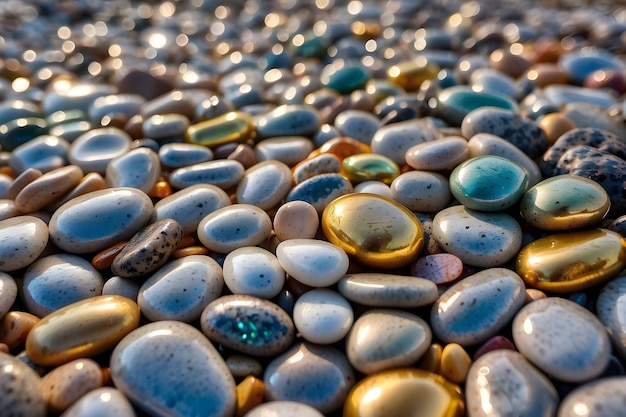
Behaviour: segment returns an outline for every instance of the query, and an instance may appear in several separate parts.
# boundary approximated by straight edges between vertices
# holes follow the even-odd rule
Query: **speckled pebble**
[[[123,278],[116,276],[112,276],[106,280],[102,289],[102,295],[117,295],[125,297],[130,299],[136,302],[137,300],[140,287],[141,283],[136,280],[131,280]]]
[[[353,187],[349,181],[340,174],[330,173],[326,174],[320,174],[306,180],[294,187],[287,195],[285,199],[286,202],[299,201],[304,201],[310,204],[321,214],[326,206],[332,201],[338,197],[353,192]]]
[[[609,364],[611,345],[608,334],[602,322],[590,312],[572,301],[555,297],[548,297],[534,301],[522,308],[514,318],[512,328],[514,342],[522,354],[544,372],[558,380],[575,383],[587,381],[600,375]]]
[[[127,397],[141,409],[152,415],[192,417],[201,414],[207,417],[229,417],[234,415],[236,404],[236,390],[234,380],[221,356],[213,346],[198,330],[184,323],[173,321],[161,321],[145,325],[128,334],[114,349],[111,358],[111,376],[116,387]]]
[[[418,144],[411,147],[406,151],[405,160],[408,165],[417,170],[426,171],[438,171],[454,169],[457,165],[469,158],[468,142],[465,138],[457,136],[449,136]]]
[[[331,153],[320,153],[319,155],[313,156],[306,159],[297,164],[293,169],[293,173],[292,175],[294,186],[316,175],[327,173],[339,173],[341,169],[341,160],[335,155]]]
[[[256,123],[256,133],[259,138],[265,138],[283,136],[311,136],[316,133],[320,126],[320,120],[317,111],[311,106],[295,105],[281,105],[259,118]]]
[[[312,343],[319,344],[330,344],[335,343],[344,338],[350,329],[354,320],[354,313],[350,304],[343,296],[336,292],[329,289],[321,288],[317,288],[307,292],[299,297],[294,305],[293,318],[294,324],[301,337]]]
[[[338,291],[349,300],[363,305],[375,307],[404,308],[415,308],[432,304],[439,296],[436,285],[425,279],[415,277],[382,273],[365,273],[346,274],[338,283]]]
[[[33,263],[40,255],[44,251],[49,239],[48,227],[45,222],[36,217],[30,216],[17,216],[0,221],[0,271],[8,272],[20,269]]]
[[[177,189],[181,189],[198,184],[213,184],[223,189],[227,189],[236,185],[241,179],[244,174],[245,168],[239,161],[222,159],[223,160],[212,160],[183,167],[173,170],[170,174],[169,181],[172,186]]]
[[[230,291],[234,294],[245,294],[267,299],[272,298],[279,294],[285,281],[285,272],[274,254],[262,248],[253,246],[238,248],[227,254],[223,262],[223,268],[224,282]]]
[[[183,167],[213,160],[214,154],[212,150],[204,146],[195,144],[183,143],[167,143],[160,146],[158,154],[161,164],[165,167],[171,169],[181,168]]]
[[[109,162],[106,169],[105,176],[108,187],[112,188],[125,187],[130,187],[138,189],[146,193],[150,192],[161,175],[161,166],[159,157],[153,150],[146,148],[137,148],[117,157]]]
[[[399,175],[393,181],[390,186],[392,198],[396,201],[412,211],[423,213],[431,213],[440,211],[447,206],[452,197],[450,190],[448,179],[439,173],[422,171],[410,171]]]
[[[19,146],[11,152],[9,160],[9,166],[18,174],[23,172],[29,168],[37,169],[44,172],[59,168],[67,164],[67,156],[70,146],[69,142],[61,138],[47,135],[43,135],[35,138]]]
[[[45,402],[41,391],[39,387],[40,379],[36,373],[23,362],[15,357],[5,353],[0,352],[0,391],[2,394],[0,397],[0,409],[4,412],[9,412],[9,416],[22,417],[43,417],[47,415]]]
[[[125,131],[111,127],[109,128],[100,128],[91,130],[75,139],[71,144],[68,153],[68,159],[71,164],[79,166],[85,173],[94,172],[104,175],[108,164],[112,160],[127,153],[131,150],[131,138]]]
[[[344,250],[333,244],[325,241],[313,239],[291,239],[281,242],[276,249],[276,255],[283,269],[293,278],[304,284],[316,287],[328,287],[338,282],[347,272],[349,265],[349,260],[347,255]]]
[[[258,161],[262,161],[275,160],[283,163],[290,167],[292,167],[307,157],[313,150],[313,142],[306,137],[296,136],[280,136],[261,140],[255,147],[255,153]]]
[[[61,417],[108,417],[112,416],[121,417],[136,417],[135,411],[126,397],[117,389],[110,387],[103,387],[91,391],[83,396],[63,413]]]
[[[101,387],[103,383],[102,369],[98,363],[91,359],[85,358],[72,361],[55,368],[44,376],[41,380],[41,389],[48,408],[49,412],[62,413],[84,395],[93,390]]]
[[[368,112],[361,110],[356,110],[352,109],[343,111],[336,116],[334,123],[335,128],[337,128],[343,136],[348,136],[368,145],[372,142],[372,139],[377,130],[381,127],[381,122],[376,116]]]
[[[561,402],[558,408],[557,417],[616,417],[622,415],[626,406],[626,376],[614,376],[612,377],[598,379],[581,385],[569,392]]]
[[[273,160],[260,162],[247,169],[244,173],[242,178],[237,185],[236,193],[237,203],[252,204],[264,210],[271,209],[280,203],[289,191],[292,184],[291,171],[287,165],[279,161]]]
[[[613,346],[617,352],[622,358],[626,358],[626,310],[622,307],[626,301],[626,276],[620,276],[608,282],[601,290],[596,301],[596,309],[598,317],[604,324],[613,342]]]
[[[254,408],[247,413],[246,413],[244,417],[305,417],[323,417],[323,414],[313,407],[301,402],[295,401],[268,401]]]
[[[252,375],[259,378],[263,373],[263,366],[257,359],[251,356],[236,354],[231,354],[226,360],[226,364],[235,378],[240,378]]]
[[[432,282],[438,285],[448,283],[453,281],[460,277],[463,271],[463,263],[460,258],[452,254],[446,253],[437,253],[419,258],[411,267],[411,274],[417,277],[423,278]]]
[[[319,225],[319,217],[317,211],[314,206],[307,202],[300,200],[296,200],[281,205],[276,212],[273,221],[273,226],[276,237],[282,241],[290,239],[313,239],[317,233]]]
[[[13,277],[6,273],[0,271],[0,320],[10,310],[17,297],[18,289],[17,285]]]

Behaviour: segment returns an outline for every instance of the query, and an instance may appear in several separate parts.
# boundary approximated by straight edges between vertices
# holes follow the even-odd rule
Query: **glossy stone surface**
[[[3,394],[0,398],[0,406],[3,411],[16,416],[43,417],[47,415],[46,406],[41,390],[39,388],[40,378],[31,368],[19,359],[4,352],[0,352],[0,390]]]
[[[102,370],[95,360],[85,358],[72,361],[55,368],[44,376],[41,381],[41,389],[49,411],[59,413],[64,411],[75,402],[84,395],[93,390],[101,387],[103,382]]]
[[[425,371],[411,368],[403,368],[380,372],[369,376],[356,383],[346,400],[343,417],[387,417],[391,415],[419,415],[425,417],[460,417],[464,415],[465,407],[460,387],[448,381],[442,376]]]
[[[406,156],[412,147],[422,144],[434,141],[442,136],[432,121],[428,119],[414,119],[390,124],[380,128],[374,133],[371,143],[371,152],[385,156],[401,166],[408,162]]]
[[[49,204],[54,202],[62,195],[74,188],[80,182],[83,177],[83,171],[77,166],[73,165],[69,165],[48,172],[25,186],[15,197],[15,203],[17,208],[24,213],[31,213],[40,210]]]
[[[460,277],[463,271],[463,262],[457,256],[447,253],[437,253],[419,258],[411,267],[411,275],[428,280],[438,285],[448,283],[453,281]]]
[[[557,417],[607,417],[618,416],[623,413],[626,394],[626,376],[612,376],[614,377],[603,378],[581,385],[567,394],[559,406]]]
[[[290,239],[313,239],[317,233],[319,225],[319,217],[316,208],[306,201],[296,200],[281,205],[276,212],[273,221],[273,228],[277,238],[282,241]]]
[[[72,142],[68,154],[68,159],[71,164],[79,166],[86,173],[94,171],[104,176],[108,163],[112,160],[129,152],[131,148],[131,138],[125,131],[115,128],[99,128],[90,131],[81,135]]]
[[[353,192],[353,187],[349,181],[340,174],[330,173],[326,174],[319,174],[304,181],[291,189],[285,198],[285,202],[304,201],[310,204],[321,214],[327,206],[334,200],[339,197]]]
[[[449,183],[447,178],[439,173],[422,171],[408,171],[397,176],[390,184],[391,198],[405,207],[412,211],[422,213],[429,213],[436,212],[446,207],[452,198]]]
[[[310,417],[323,417],[323,414],[313,407],[297,401],[268,401],[254,408],[244,415],[247,417],[283,417],[287,416]]]
[[[606,229],[595,228],[585,230],[549,235],[531,242],[520,251],[517,258],[516,271],[524,280],[529,287],[552,292],[567,292],[580,291],[604,283],[619,274],[626,266],[626,242],[621,235]]]
[[[419,57],[411,60],[401,62],[390,67],[387,71],[387,77],[390,82],[401,87],[407,91],[412,91],[417,90],[424,81],[435,78],[439,72],[439,66],[429,61],[423,57]]]
[[[314,108],[301,105],[283,105],[276,108],[259,118],[255,125],[257,137],[258,139],[281,136],[311,136],[320,128],[320,121],[317,112]]]
[[[438,95],[437,111],[440,117],[454,125],[459,127],[467,115],[472,111],[484,107],[497,108],[512,112],[516,110],[517,104],[511,99],[495,94],[484,92],[476,92],[472,90],[467,86],[452,86],[440,91]]]
[[[520,352],[540,369],[558,380],[575,383],[587,381],[600,375],[608,365],[611,351],[611,342],[602,322],[590,312],[572,301],[555,297],[550,297],[534,301],[522,308],[513,320],[512,331],[514,341]]]
[[[176,169],[170,173],[169,181],[172,186],[177,189],[183,189],[190,186],[200,184],[210,184],[215,185],[223,189],[228,189],[236,185],[240,180],[244,174],[245,168],[239,161],[221,159],[223,160],[214,160],[195,164]]]
[[[400,173],[400,169],[395,162],[381,155],[375,154],[362,153],[344,158],[342,165],[343,171],[349,180],[355,183],[374,180],[380,181],[386,184],[390,184]]]
[[[347,272],[349,265],[349,260],[347,254],[341,247],[325,241],[313,239],[292,239],[281,242],[276,248],[276,255],[280,264],[289,275],[303,284],[315,287],[327,287],[336,283]]]
[[[22,346],[25,341],[28,334],[32,328],[40,319],[36,316],[30,313],[21,311],[9,311],[0,318],[0,343],[4,343],[8,348],[13,349]]]
[[[313,143],[308,137],[300,136],[282,136],[278,137],[274,137],[262,140],[258,142],[254,149],[257,160],[262,161],[274,160],[282,162],[290,167],[294,166],[307,157],[313,150]]]
[[[472,360],[464,347],[457,343],[448,343],[442,348],[440,363],[440,371],[439,373],[453,383],[462,384],[465,382],[469,369],[472,364]]]
[[[0,319],[10,310],[17,297],[18,289],[17,285],[13,277],[6,273],[0,271]]]
[[[260,162],[247,169],[244,173],[242,178],[237,185],[236,193],[237,203],[252,204],[264,210],[271,209],[281,202],[291,188],[292,183],[291,178],[291,171],[287,165],[279,161],[273,160]]]
[[[111,376],[116,387],[137,406],[150,414],[168,417],[189,417],[201,414],[208,417],[228,417],[234,414],[236,403],[236,395],[235,382],[224,361],[213,346],[198,330],[184,323],[173,321],[161,321],[145,325],[130,333],[115,348],[111,357]]]
[[[262,248],[253,246],[249,246],[236,249],[228,254],[224,259],[223,266],[224,283],[233,294],[245,294],[267,299],[272,298],[279,294],[285,281],[285,272],[274,254]]]
[[[292,315],[295,326],[301,337],[312,343],[319,344],[330,344],[335,343],[344,338],[352,326],[354,319],[354,313],[350,304],[343,296],[336,292],[325,288],[316,288],[301,295],[296,301]]]
[[[49,239],[48,227],[45,222],[38,218],[33,216],[17,216],[0,221],[0,271],[8,272],[20,269],[33,263],[40,255],[44,251]]]
[[[434,302],[439,296],[437,286],[429,280],[410,276],[397,275],[381,273],[364,273],[348,273],[338,281],[338,291],[349,300],[366,306],[396,308],[412,308],[425,306]]]
[[[136,417],[135,412],[127,398],[117,389],[110,387],[102,387],[89,392],[83,396],[62,414],[63,417],[106,417],[114,415],[118,417]]]
[[[404,156],[407,164],[416,170],[433,171],[438,171],[452,169],[469,157],[468,141],[464,138],[456,136],[449,136],[415,145],[409,148]]]
[[[345,250],[352,257],[365,265],[381,268],[392,268],[405,265],[412,261],[420,252],[424,243],[423,231],[420,222],[409,210],[392,200],[372,194],[359,193],[347,195],[336,199],[325,208],[322,217],[322,229],[328,240]]]
[[[213,152],[211,149],[201,145],[185,143],[165,143],[159,149],[158,155],[161,163],[165,167],[172,169],[178,168],[212,160],[214,156]]]
[[[608,282],[601,290],[596,301],[596,310],[598,318],[604,323],[611,338],[616,351],[622,358],[626,358],[626,309],[624,308],[626,301],[626,276],[620,276]]]
[[[137,327],[139,323],[140,313],[136,303],[124,297],[116,296],[98,296],[71,304],[48,315],[36,324],[30,332],[26,341],[26,352],[30,360],[37,364],[45,366],[56,366],[80,358],[94,356],[107,351],[113,347],[125,336]]]
[[[110,188],[123,187],[130,187],[138,189],[146,193],[150,192],[156,183],[161,173],[161,166],[159,156],[153,151],[147,148],[137,148],[114,159],[107,165],[105,175],[107,184]]]
[[[236,143],[244,142],[250,138],[254,131],[254,124],[252,118],[244,112],[235,111],[227,113],[189,126],[185,135],[185,141],[189,143],[201,145],[209,147],[216,147],[223,144],[235,142]]]
[[[339,173],[341,169],[341,160],[336,155],[329,153],[321,153],[315,156],[312,156],[298,163],[293,169],[293,183],[296,185],[316,175],[327,173]]]

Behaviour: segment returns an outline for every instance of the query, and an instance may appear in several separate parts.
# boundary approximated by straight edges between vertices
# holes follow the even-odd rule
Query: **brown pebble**
[[[82,178],[78,184],[68,193],[58,200],[46,207],[46,209],[52,212],[68,201],[74,198],[94,191],[103,190],[107,188],[106,180],[97,172],[90,172]]]
[[[441,345],[437,343],[432,343],[422,357],[418,363],[417,367],[424,370],[434,373],[439,374],[441,371],[441,361],[443,349]]]
[[[195,255],[205,255],[209,254],[209,250],[202,246],[190,246],[185,248],[177,249],[173,252],[171,256],[176,259],[188,256]]]
[[[539,64],[535,64],[526,71],[525,78],[534,83],[537,87],[542,88],[549,85],[556,84],[567,84],[568,80],[567,74],[556,64],[548,63],[543,63]]]
[[[112,263],[115,258],[122,250],[128,242],[126,241],[122,241],[102,251],[94,256],[91,262],[92,266],[98,270],[104,270],[110,268]]]
[[[187,247],[196,245],[197,243],[195,236],[191,235],[185,235],[180,241],[176,248],[176,250],[182,249]]]
[[[7,345],[11,349],[17,348],[23,345],[32,327],[41,319],[36,316],[27,312],[17,311],[10,311],[0,318],[0,342]]]
[[[527,288],[525,292],[526,292],[526,298],[525,300],[526,304],[530,303],[530,302],[545,298],[548,296],[543,292],[543,291],[532,288]]]
[[[514,49],[517,45],[513,45],[509,48],[503,49],[497,49],[491,53],[489,60],[490,62],[490,67],[506,74],[514,78],[518,77],[524,73],[531,66],[531,62],[521,54],[522,50],[518,51]]]
[[[41,171],[35,168],[28,168],[17,177],[13,181],[9,187],[6,193],[6,198],[14,200],[21,190],[29,184],[44,174]]]
[[[0,343],[0,352],[7,353],[9,353],[9,346],[4,343]]]
[[[228,155],[227,159],[234,160],[238,161],[247,169],[256,164],[257,162],[257,158],[254,149],[250,145],[244,144],[238,144],[236,148]]]
[[[15,198],[15,203],[17,208],[24,213],[31,213],[44,208],[45,206],[58,200],[66,193],[78,185],[83,177],[83,172],[80,167],[73,165],[69,165],[64,167],[53,170],[43,175],[23,188]]]
[[[550,145],[553,145],[560,136],[569,131],[576,128],[576,125],[564,115],[560,113],[549,113],[541,118],[538,122],[539,127],[543,130]]]
[[[276,235],[281,241],[300,238],[305,239],[310,239],[314,238],[318,230],[319,222],[319,217],[315,208],[310,203],[303,201],[291,201],[279,207],[274,218],[273,224]]]
[[[85,358],[75,360],[60,366],[52,370],[41,379],[41,390],[49,411],[56,413],[61,413],[64,411],[82,396],[92,390],[102,386],[102,373],[99,365],[92,359]]]

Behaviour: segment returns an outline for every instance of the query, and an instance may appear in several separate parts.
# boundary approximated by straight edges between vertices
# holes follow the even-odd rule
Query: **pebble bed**
[[[0,3],[0,416],[400,417],[520,416],[622,417],[626,403],[626,61],[626,8],[612,2],[553,1],[341,0],[136,1],[130,0],[8,0]]]

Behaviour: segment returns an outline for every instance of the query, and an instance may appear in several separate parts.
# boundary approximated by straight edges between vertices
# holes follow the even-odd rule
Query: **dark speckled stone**
[[[317,175],[299,184],[290,191],[286,197],[286,202],[297,201],[299,200],[307,202],[314,206],[320,214],[330,202],[341,195],[347,194],[352,192],[353,188],[349,181],[339,174],[331,173]]]
[[[116,275],[126,278],[141,276],[154,272],[167,262],[168,258],[178,245],[183,236],[183,230],[181,225],[173,219],[163,219],[152,224],[144,228],[135,234],[124,248],[116,257],[111,267],[112,272]]]
[[[22,361],[13,356],[0,352],[0,408],[3,416],[26,417],[42,417],[46,415],[46,407],[41,390],[38,388],[40,379],[37,374]]]

